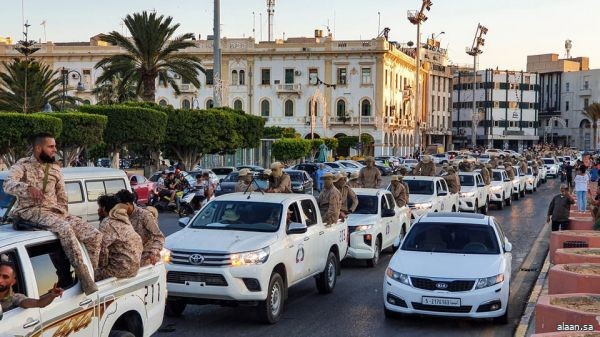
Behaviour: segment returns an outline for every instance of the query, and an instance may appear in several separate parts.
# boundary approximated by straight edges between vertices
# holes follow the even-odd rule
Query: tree
[[[124,22],[131,35],[130,39],[115,31],[101,35],[100,40],[123,48],[127,53],[105,57],[95,65],[96,69],[103,68],[105,72],[97,79],[96,84],[104,83],[118,74],[126,81],[133,80],[144,101],[154,101],[155,97],[157,76],[160,83],[171,86],[178,95],[180,94],[179,86],[171,74],[177,74],[197,88],[201,87],[198,78],[199,72],[206,72],[201,65],[200,59],[193,55],[180,53],[184,49],[195,46],[193,40],[193,32],[174,37],[175,32],[181,25],[172,23],[173,18],[145,12],[125,16]]]
[[[29,142],[31,136],[41,133],[49,133],[58,138],[61,134],[62,128],[62,121],[58,118],[52,116],[48,114],[39,114],[35,113],[31,114],[15,113],[0,113],[0,150],[0,157],[7,166],[11,166],[19,159],[31,153],[31,148]]]
[[[585,108],[584,111],[584,116],[586,116],[591,119],[592,123],[593,133],[593,149],[597,151],[597,123],[600,118],[600,103],[592,103],[592,104]]]
[[[84,105],[79,108],[81,112],[106,116],[108,118],[106,127],[104,133],[104,141],[109,149],[112,153],[112,168],[118,168],[120,163],[119,156],[120,151],[128,145],[139,144],[144,144],[158,149],[159,145],[163,142],[167,123],[167,116],[164,112],[152,109],[123,105],[110,105],[106,106],[98,105]]]
[[[0,111],[13,111],[30,113],[42,111],[46,103],[49,103],[53,109],[58,110],[62,105],[62,80],[57,71],[52,71],[48,65],[43,65],[34,60],[20,60],[15,58],[10,63],[3,61],[2,66],[6,70],[0,73]],[[81,100],[71,96],[65,96],[65,102],[72,105]],[[27,72],[27,111],[24,111],[25,99],[25,82]]]
[[[297,138],[297,135],[299,138],[299,134],[297,134],[295,129],[290,127],[284,128],[285,127],[274,126],[264,127],[264,132],[263,137],[266,139],[292,138]]]
[[[70,166],[72,162],[76,160],[84,149],[90,146],[102,143],[104,133],[108,118],[107,116],[73,112],[67,113],[52,113],[51,116],[62,119],[62,133],[56,140],[60,156],[63,158],[63,166],[66,167]]]
[[[288,164],[292,162],[305,157],[310,153],[312,144],[311,140],[301,139],[295,139],[283,138],[272,143],[272,153],[273,157]]]
[[[120,74],[115,74],[108,80],[95,87],[92,92],[96,96],[98,104],[104,105],[117,104],[129,101],[136,100],[138,96],[137,88],[131,78],[128,80],[124,80]]]

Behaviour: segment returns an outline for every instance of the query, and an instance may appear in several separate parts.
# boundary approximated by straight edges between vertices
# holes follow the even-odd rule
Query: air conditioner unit
[[[280,82],[280,80],[274,80],[274,84],[279,84]]]
[[[301,71],[297,70],[294,72],[295,76],[301,76],[302,72],[301,74]]]

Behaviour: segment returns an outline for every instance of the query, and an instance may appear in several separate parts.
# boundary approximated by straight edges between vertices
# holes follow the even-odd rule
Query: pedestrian
[[[37,224],[40,229],[52,231],[58,235],[64,251],[75,271],[76,276],[80,280],[83,291],[88,295],[97,291],[97,286],[89,272],[84,260],[78,240],[84,244],[91,262],[93,269],[97,269],[102,235],[96,228],[80,218],[68,214],[68,202],[64,180],[60,165],[54,160],[57,151],[55,138],[50,134],[44,133],[36,135],[33,139],[33,156],[21,159],[11,167],[9,174],[5,180],[3,186],[5,192],[17,197],[17,201],[11,214],[16,220],[20,219]]]
[[[210,176],[208,171],[204,171],[202,174],[203,185],[204,189],[205,199],[206,201],[210,201],[213,197],[216,186],[210,178]]]
[[[378,168],[374,166],[375,162],[373,157],[366,157],[365,162],[366,166],[362,168],[359,173],[359,181],[363,188],[379,188],[381,184],[381,173]]]
[[[127,205],[126,211],[130,221],[135,231],[142,238],[143,249],[140,266],[153,265],[160,261],[160,253],[164,247],[165,237],[159,227],[158,219],[150,210],[139,207],[134,203],[135,195],[129,191],[124,189],[115,194],[120,203]]]
[[[556,195],[551,201],[548,209],[547,216],[547,220],[548,222],[552,221],[552,231],[567,230],[569,226],[570,206],[576,203],[575,202],[570,194],[567,184],[561,184],[560,189],[560,194]]]
[[[337,176],[329,172],[323,175],[324,187],[317,199],[322,221],[328,226],[337,223],[340,217],[341,203],[341,194],[334,184],[337,180]]]
[[[321,163],[320,163],[318,167],[319,167],[315,172],[315,180],[317,184],[317,189],[320,193],[322,191],[323,187],[323,182],[322,178],[325,173],[327,172],[325,168],[325,164]]]
[[[269,188],[264,192],[271,193],[292,193],[291,184],[291,179],[289,175],[283,171],[284,165],[280,162],[274,162],[271,166],[271,176],[272,180],[270,181]]]
[[[127,212],[127,205],[120,203],[116,197],[111,195],[102,195],[97,199],[98,207],[98,215],[103,219],[99,226],[99,230],[103,235],[99,264],[95,274],[97,281],[113,277],[120,278],[129,278],[137,275],[140,265],[143,249],[143,245],[141,237],[135,231],[129,219]]]
[[[574,177],[575,190],[577,197],[577,207],[579,212],[585,212],[587,207],[587,195],[590,191],[589,184],[590,178],[586,171],[586,167],[582,165],[579,169],[579,173]]]
[[[333,183],[335,187],[339,190],[341,198],[341,206],[340,210],[342,218],[346,218],[347,215],[354,212],[358,205],[358,199],[356,193],[352,189],[347,183],[347,174],[340,172],[337,176],[337,181]],[[352,203],[349,205],[350,201]]]
[[[599,206],[594,206],[592,209],[591,213],[593,221],[593,229],[597,231],[599,231],[600,229],[600,209],[597,207]]]
[[[392,175],[391,178],[391,191],[397,206],[399,207],[403,207],[408,203],[408,199],[406,198],[407,194],[404,185],[401,183],[398,175]]]

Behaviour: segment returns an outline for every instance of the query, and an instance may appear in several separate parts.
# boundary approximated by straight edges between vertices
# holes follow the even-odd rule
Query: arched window
[[[188,99],[184,99],[182,102],[182,109],[190,109],[191,105],[189,100]]]
[[[270,116],[270,104],[268,100],[264,99],[261,103],[261,116],[266,117]]]
[[[369,100],[368,99],[364,99],[361,103],[361,116],[371,116],[371,104]]]
[[[242,111],[243,109],[243,104],[241,100],[240,99],[236,99],[234,102],[234,110]]]
[[[167,101],[165,99],[161,99],[159,102],[160,107],[161,106],[165,106],[167,105]]]
[[[346,113],[346,104],[344,100],[343,99],[339,99],[337,102],[336,107],[336,112],[338,117],[344,117]]]
[[[87,99],[83,101],[83,104],[86,105],[90,105],[91,103],[91,101]]]
[[[209,109],[214,107],[214,103],[212,99],[208,99],[206,102],[206,108]]]
[[[319,104],[317,100],[314,101],[314,102],[311,100],[309,100],[308,105],[309,105],[309,109],[308,110],[309,116],[313,116],[311,115],[317,116],[318,114],[319,108]]]
[[[294,102],[290,99],[289,99],[285,101],[284,106],[284,116],[287,117],[293,117],[294,113]]]
[[[245,72],[244,70],[240,70],[239,73],[239,85],[245,85]]]
[[[232,72],[231,79],[231,84],[234,85],[238,85],[238,74],[237,70],[233,70]]]

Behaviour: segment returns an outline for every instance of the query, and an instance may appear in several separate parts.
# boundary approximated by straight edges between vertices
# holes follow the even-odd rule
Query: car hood
[[[378,215],[370,214],[356,214],[355,213],[348,215],[347,221],[348,225],[349,226],[355,226],[362,225],[375,224],[379,222],[380,218]]]
[[[460,192],[474,192],[476,191],[476,187],[474,186],[461,186]]]
[[[431,202],[433,198],[433,195],[412,194],[411,194],[409,194],[409,203],[418,203]]]
[[[207,251],[235,253],[256,250],[269,246],[275,242],[278,238],[278,233],[271,233],[240,231],[221,230],[205,229],[196,229],[187,227],[171,235],[166,238],[165,247],[171,250],[190,250]]]
[[[480,278],[493,276],[502,272],[505,267],[505,262],[502,255],[457,254],[418,252],[400,250],[395,254],[390,262],[389,267],[398,272],[413,276],[440,278]]]

